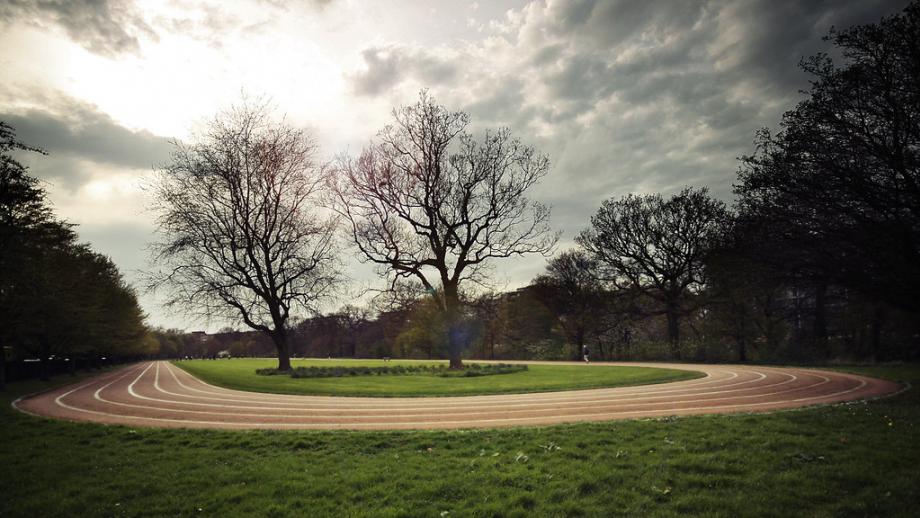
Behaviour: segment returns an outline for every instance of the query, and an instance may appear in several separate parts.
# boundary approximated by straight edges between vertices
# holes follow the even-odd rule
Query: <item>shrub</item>
[[[465,370],[454,371],[448,370],[446,365],[442,364],[432,365],[389,366],[371,367],[362,366],[350,367],[343,366],[325,367],[297,367],[288,373],[272,368],[257,369],[256,374],[261,375],[277,375],[288,374],[293,378],[321,378],[351,376],[390,375],[434,375],[440,377],[472,377],[512,373],[526,371],[528,365],[484,364],[470,363]]]

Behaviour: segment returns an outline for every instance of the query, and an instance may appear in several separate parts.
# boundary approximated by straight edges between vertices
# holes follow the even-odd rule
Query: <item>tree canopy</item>
[[[806,98],[784,115],[779,132],[762,130],[756,139],[756,153],[743,159],[736,190],[742,226],[752,234],[749,243],[754,256],[803,277],[820,276],[828,282],[846,286],[910,311],[920,311],[920,168],[920,3],[914,2],[900,14],[883,19],[880,23],[832,31],[828,38],[840,50],[844,63],[838,64],[823,53],[802,61],[802,68],[814,77]]]
[[[0,363],[5,360],[5,347],[10,344],[16,357],[28,356],[40,359],[44,365],[51,356],[67,356],[73,366],[77,358],[109,355],[134,356],[147,353],[143,346],[146,333],[143,314],[133,290],[124,280],[112,261],[78,241],[72,225],[56,219],[46,199],[45,190],[37,179],[29,175],[26,167],[11,154],[15,151],[45,153],[18,140],[12,127],[0,121],[0,311],[3,315],[3,324],[0,329]]]
[[[667,200],[658,194],[642,195],[628,195],[618,199],[608,199],[591,219],[591,227],[580,234],[576,240],[600,263],[605,278],[615,289],[635,292],[660,302],[659,313],[667,315],[669,326],[669,338],[676,355],[679,336],[679,318],[688,311],[688,296],[704,286],[705,261],[709,252],[718,242],[729,214],[723,203],[710,197],[706,189],[686,188]]]

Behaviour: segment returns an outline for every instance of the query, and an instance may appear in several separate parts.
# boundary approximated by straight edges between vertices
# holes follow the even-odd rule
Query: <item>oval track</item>
[[[19,400],[12,405],[27,413],[70,420],[141,426],[250,429],[393,429],[460,428],[555,424],[559,423],[694,414],[766,411],[878,397],[898,392],[900,384],[852,374],[806,369],[724,365],[668,364],[619,364],[700,371],[706,377],[665,384],[558,392],[459,397],[387,398],[277,395],[231,390],[210,385],[169,363],[157,361],[138,364],[73,385]]]

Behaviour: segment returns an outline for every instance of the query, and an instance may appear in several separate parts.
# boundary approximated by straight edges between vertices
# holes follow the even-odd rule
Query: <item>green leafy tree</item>
[[[10,153],[18,151],[44,152],[20,142],[11,127],[0,121],[0,310],[4,317],[4,324],[0,330],[0,344],[13,344],[19,353],[38,357],[42,363],[42,377],[48,377],[47,361],[53,356],[70,357],[73,366],[77,356],[108,355],[134,356],[146,352],[141,345],[146,332],[144,317],[133,291],[124,281],[114,264],[107,258],[78,243],[71,225],[56,219],[47,202],[44,189]],[[0,358],[0,372],[4,372],[5,346]]]
[[[723,203],[710,197],[707,189],[687,188],[667,200],[657,194],[637,196],[629,195],[617,200],[611,199],[606,201],[591,220],[591,227],[580,234],[577,240],[600,265],[604,277],[617,291],[629,293],[656,301],[659,306],[650,313],[666,315],[672,356],[679,357],[680,320],[699,306],[699,298],[691,296],[699,293],[705,284],[705,262],[709,253],[719,241],[729,214]]]
[[[74,235],[69,226],[56,220],[46,200],[46,194],[36,178],[29,175],[26,167],[13,156],[13,152],[31,152],[46,154],[43,150],[25,144],[16,137],[14,128],[0,120],[0,311],[4,316],[4,324],[0,330],[0,389],[5,385],[6,359],[6,349],[21,340],[21,333],[29,327],[22,302],[40,296],[28,280],[36,268],[32,261],[40,249],[65,245],[73,241]]]
[[[813,77],[806,98],[784,115],[778,133],[763,129],[756,138],[757,152],[743,159],[736,188],[740,217],[752,232],[750,257],[794,278],[808,279],[822,286],[829,283],[853,289],[912,313],[920,313],[920,114],[920,2],[912,2],[901,14],[885,18],[878,23],[831,31],[828,37],[844,58],[840,65],[822,53],[802,62],[802,68]]]
[[[538,295],[554,313],[570,344],[574,345],[571,355],[573,359],[579,359],[584,346],[590,338],[599,336],[607,326],[609,313],[608,303],[609,295],[605,291],[600,272],[600,266],[596,259],[583,251],[576,250],[564,252],[551,260],[547,266],[546,272],[535,279],[533,285]]]

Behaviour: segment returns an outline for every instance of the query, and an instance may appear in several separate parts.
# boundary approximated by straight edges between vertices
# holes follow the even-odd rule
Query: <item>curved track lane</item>
[[[18,400],[12,405],[26,413],[63,419],[135,426],[246,429],[412,429],[492,427],[548,424],[679,415],[768,411],[886,396],[902,389],[897,383],[851,374],[807,369],[730,365],[663,364],[619,364],[701,371],[706,377],[664,384],[557,392],[456,397],[386,398],[276,395],[232,390],[210,385],[166,361],[141,363],[73,385]]]

